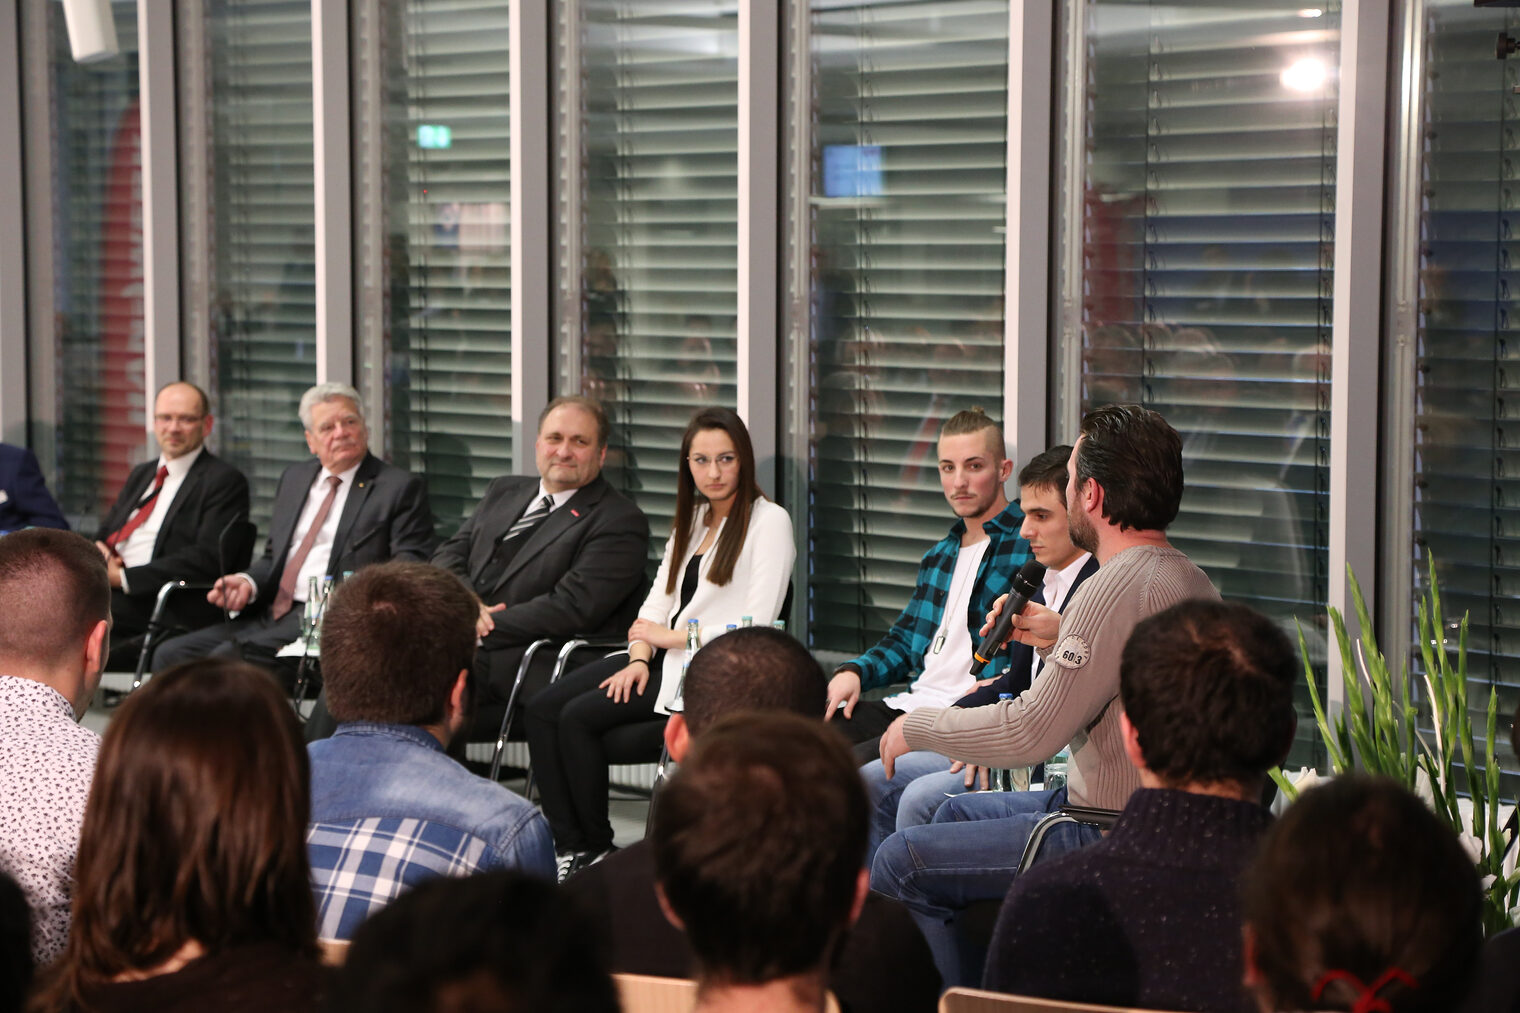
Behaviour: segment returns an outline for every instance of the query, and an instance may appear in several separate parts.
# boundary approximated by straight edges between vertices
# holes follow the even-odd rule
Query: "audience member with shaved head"
[[[92,543],[77,534],[38,527],[0,537],[0,870],[14,878],[24,890],[32,911],[32,951],[39,965],[59,954],[67,937],[77,843],[100,741],[97,735],[77,725],[98,685],[109,646],[110,591],[105,561]]]
[[[694,743],[725,715],[743,712],[740,721],[760,716],[758,712],[784,712],[816,720],[827,692],[827,679],[817,662],[800,642],[780,631],[762,626],[729,631],[702,648],[692,659],[683,687],[683,711],[672,715],[664,733],[672,759],[682,763]],[[927,945],[904,906],[874,893],[867,898],[859,919],[836,949],[827,984],[845,1010],[878,1013],[932,1009],[938,1000],[940,980]],[[655,892],[655,867],[650,842],[646,839],[618,851],[566,880],[566,889],[595,913],[597,922],[611,928],[614,972],[679,977],[694,975],[696,961],[686,936],[663,917]],[[882,967],[892,967],[891,975],[881,974]]]

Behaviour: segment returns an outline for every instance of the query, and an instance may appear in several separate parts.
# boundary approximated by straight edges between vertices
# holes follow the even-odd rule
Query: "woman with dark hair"
[[[742,419],[728,408],[712,407],[697,411],[683,434],[675,519],[654,584],[628,633],[629,649],[574,671],[530,700],[526,713],[527,737],[544,810],[554,834],[561,878],[611,852],[614,840],[607,809],[608,783],[605,736],[626,725],[641,723],[654,751],[678,687],[685,656],[688,620],[697,620],[703,644],[746,618],[765,625],[779,617],[789,587],[795,551],[791,521],[784,509],[765,498],[756,481],[753,448]]]
[[[1244,977],[1263,1011],[1337,1010],[1418,1013],[1458,1010],[1470,984],[1482,944],[1480,887],[1474,865],[1451,829],[1440,821],[1421,800],[1390,779],[1347,774],[1303,794],[1269,832],[1245,882]]]
[[[94,1013],[147,1009],[163,1012],[215,1009],[220,1013],[316,1010],[328,977],[319,962],[314,901],[305,841],[309,804],[309,762],[292,709],[269,674],[242,662],[208,659],[179,665],[155,677],[121,706],[105,733],[81,832],[71,928],[64,954],[40,984],[32,1009]]]

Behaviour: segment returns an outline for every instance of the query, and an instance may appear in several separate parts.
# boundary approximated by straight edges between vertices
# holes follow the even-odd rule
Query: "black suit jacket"
[[[919,1013],[936,1009],[941,982],[928,946],[908,910],[895,900],[874,892],[868,894],[860,915],[841,945],[827,983],[844,1010],[854,1013]],[[646,839],[621,850],[570,878],[564,888],[610,936],[613,972],[689,978],[696,973],[692,952],[684,934],[669,923],[660,909],[654,886],[656,879],[652,848]]]
[[[1029,688],[1032,682],[1031,674],[1034,658],[1034,647],[1016,641],[1010,645],[1010,666],[996,681],[972,691],[955,702],[954,707],[976,707],[997,702],[1001,693],[1011,693],[1016,697]],[[1096,556],[1091,556],[1080,570],[1064,601],[1051,606],[1054,610],[1059,611],[1068,603],[1081,585],[1100,569]],[[1033,600],[1045,604],[1042,599],[1043,589]]]
[[[328,572],[335,576],[374,563],[394,559],[427,561],[435,542],[433,524],[423,480],[368,453],[356,473],[337,526],[329,560]],[[276,597],[285,562],[294,541],[295,528],[311,488],[322,468],[320,461],[315,458],[287,467],[277,486],[268,540],[262,557],[254,561],[249,571],[259,589],[254,608],[268,607]]]
[[[650,526],[642,511],[599,476],[580,489],[529,535],[499,579],[483,587],[484,573],[502,535],[538,495],[539,478],[507,475],[494,481],[470,518],[433,556],[432,562],[460,576],[487,605],[505,604],[507,608],[492,615],[496,626],[481,644],[487,652],[511,651],[515,655],[539,637],[566,638],[579,634],[621,636],[641,601],[628,599],[643,598]]]
[[[126,568],[125,577],[133,598],[152,601],[163,583],[175,580],[208,583],[222,575],[219,550],[220,533],[232,521],[246,520],[249,515],[249,485],[242,472],[204,449],[189,469],[166,514],[155,541],[151,560],[145,565]],[[135,466],[95,536],[100,542],[126,524],[134,508],[150,487],[159,462],[155,459]]]
[[[4,493],[0,506],[0,533],[32,526],[69,530],[69,525],[46,486],[37,460],[32,450],[0,442],[0,492]]]

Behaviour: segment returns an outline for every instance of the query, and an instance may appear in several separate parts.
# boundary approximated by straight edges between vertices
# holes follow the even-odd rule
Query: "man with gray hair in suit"
[[[332,576],[391,559],[426,561],[434,545],[433,524],[423,480],[375,457],[368,451],[369,435],[358,392],[346,384],[321,383],[305,391],[298,410],[312,458],[286,468],[277,485],[265,553],[244,572],[219,577],[206,599],[212,604],[240,614],[234,620],[166,641],[154,655],[155,670],[208,654],[231,654],[268,664],[279,649],[297,639],[310,578]]]

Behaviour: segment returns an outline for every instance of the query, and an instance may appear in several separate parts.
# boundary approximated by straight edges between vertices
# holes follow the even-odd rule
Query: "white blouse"
[[[710,547],[697,567],[700,578],[692,600],[681,610],[679,594],[681,575],[705,536],[704,511],[697,511],[683,559],[672,562],[673,534],[669,539],[653,585],[638,615],[641,619],[683,631],[688,619],[698,619],[702,644],[725,632],[728,624],[738,624],[743,616],[750,616],[756,625],[768,625],[778,618],[790,584],[795,554],[792,524],[785,509],[762,497],[754,501],[746,536],[729,582],[721,587],[707,580],[715,552]],[[676,693],[684,661],[684,649],[679,648],[665,652],[655,713],[665,714]],[[672,565],[677,572],[676,593],[664,591]],[[715,549],[728,518],[721,521],[713,543]]]

